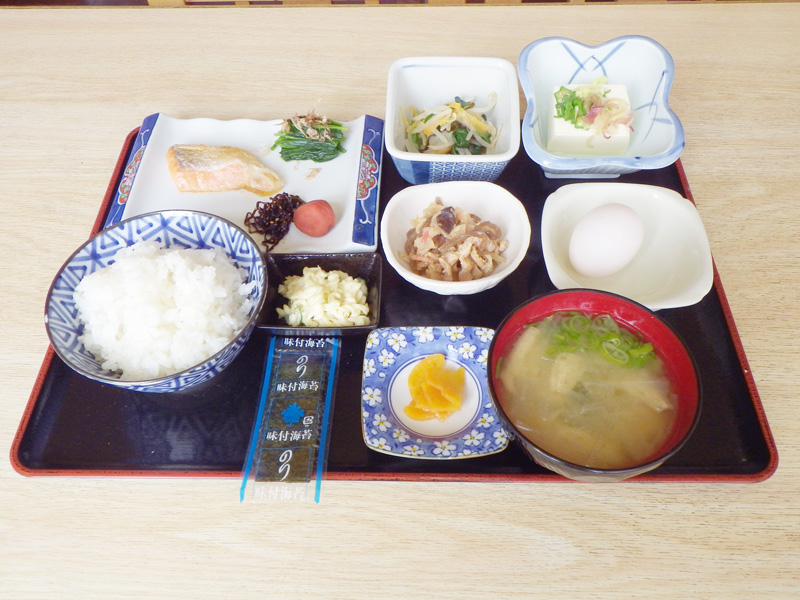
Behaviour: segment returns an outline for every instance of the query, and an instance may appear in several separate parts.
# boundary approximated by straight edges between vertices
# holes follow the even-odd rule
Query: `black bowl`
[[[380,314],[380,298],[382,267],[382,259],[378,253],[345,253],[341,254],[266,254],[269,286],[265,304],[256,326],[277,335],[290,336],[336,336],[360,334],[368,332],[377,327]],[[288,301],[278,293],[278,287],[288,276],[302,276],[304,267],[320,267],[326,271],[340,270],[354,277],[364,279],[368,288],[369,324],[361,326],[324,327],[289,326],[277,313],[276,309]]]

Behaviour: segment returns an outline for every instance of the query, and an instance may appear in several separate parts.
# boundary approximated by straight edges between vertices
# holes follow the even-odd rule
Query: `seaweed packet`
[[[244,466],[239,502],[298,501],[313,501],[319,504],[322,479],[325,472],[340,341],[333,337],[272,337],[269,344],[265,376],[253,430]]]

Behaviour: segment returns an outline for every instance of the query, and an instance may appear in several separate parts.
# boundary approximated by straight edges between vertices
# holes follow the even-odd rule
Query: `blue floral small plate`
[[[490,455],[505,450],[510,438],[501,423],[487,389],[487,374],[488,350],[494,334],[494,329],[470,327],[394,327],[376,329],[370,333],[367,339],[363,368],[362,391],[362,433],[367,446],[376,451],[396,456],[436,460],[459,459]],[[408,375],[419,360],[433,353],[444,354],[448,365],[464,367],[466,374],[462,408],[445,420],[415,421],[406,416],[403,409],[411,400],[408,384]]]

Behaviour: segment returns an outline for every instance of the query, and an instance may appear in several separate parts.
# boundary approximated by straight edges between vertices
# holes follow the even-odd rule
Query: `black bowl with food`
[[[376,253],[344,253],[340,254],[266,254],[266,263],[270,283],[265,304],[256,326],[277,335],[292,336],[338,336],[365,333],[375,328],[379,322],[382,266],[381,256]]]

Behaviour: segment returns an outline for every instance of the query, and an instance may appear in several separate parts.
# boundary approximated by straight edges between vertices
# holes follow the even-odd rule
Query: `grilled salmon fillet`
[[[191,145],[172,145],[167,152],[167,165],[173,180],[181,192],[215,192],[242,189],[264,196],[277,193],[285,184],[279,175],[259,161],[254,155],[237,147],[225,146]]]

